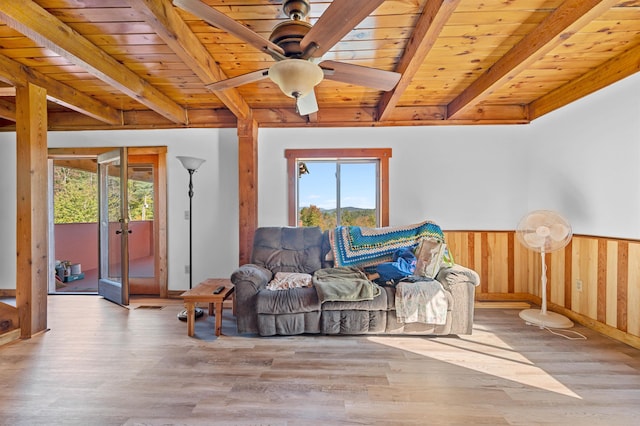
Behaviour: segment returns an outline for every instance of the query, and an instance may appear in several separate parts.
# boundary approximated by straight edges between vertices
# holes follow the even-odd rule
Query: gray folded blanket
[[[372,300],[380,294],[381,288],[374,283],[368,280],[365,274],[359,269],[355,267],[336,267],[319,269],[314,273],[312,281],[321,303],[331,301],[355,301]]]
[[[460,265],[455,265],[451,267],[442,268],[438,274],[438,279],[442,282],[443,280],[440,278],[444,278],[444,280],[448,285],[454,285],[460,283],[468,282],[476,286],[480,285],[480,278],[478,274],[474,270],[464,267]]]

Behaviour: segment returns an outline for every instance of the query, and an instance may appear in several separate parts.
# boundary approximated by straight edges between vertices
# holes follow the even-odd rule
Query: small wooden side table
[[[188,336],[193,336],[195,332],[195,306],[197,302],[209,303],[209,315],[213,315],[215,305],[215,335],[220,336],[221,332],[223,305],[224,300],[233,294],[235,288],[229,279],[211,278],[202,282],[195,287],[181,294],[184,301],[187,312],[187,322]],[[225,286],[224,290],[216,295],[212,292],[221,285]]]

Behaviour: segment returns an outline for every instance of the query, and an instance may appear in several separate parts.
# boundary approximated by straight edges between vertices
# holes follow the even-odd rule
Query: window
[[[334,227],[338,224],[345,225],[355,225],[371,227],[380,226],[388,226],[388,160],[391,156],[391,149],[304,149],[300,150],[285,150],[287,160],[289,189],[289,206],[288,210],[290,226],[321,226],[322,230]]]

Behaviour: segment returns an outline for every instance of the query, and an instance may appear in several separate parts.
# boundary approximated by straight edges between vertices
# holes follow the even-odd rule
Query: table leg
[[[185,305],[186,305],[187,315],[187,322],[188,336],[192,337],[195,333],[195,302],[186,302]]]
[[[221,333],[222,318],[223,306],[223,301],[220,302],[216,303],[215,304],[216,311],[215,320],[215,335],[220,337]]]

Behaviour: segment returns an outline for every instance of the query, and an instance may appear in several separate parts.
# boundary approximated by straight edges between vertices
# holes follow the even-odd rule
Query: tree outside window
[[[75,223],[94,223],[98,221],[98,196],[97,171],[84,170],[79,168],[59,166],[54,164],[54,224]],[[129,220],[135,221],[144,220],[153,220],[153,181],[138,180],[130,178],[128,182],[129,194]],[[114,178],[110,185],[118,185],[119,178]],[[118,198],[118,190],[110,191],[114,196]],[[114,199],[114,203],[119,203],[119,199]],[[112,219],[117,222],[117,217]]]

